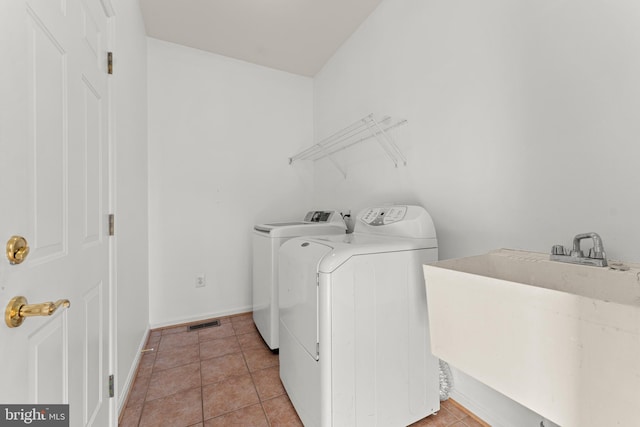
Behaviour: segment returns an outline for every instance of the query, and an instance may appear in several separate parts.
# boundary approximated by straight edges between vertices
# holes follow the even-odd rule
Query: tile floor
[[[188,332],[186,326],[151,331],[146,348],[155,350],[144,353],[119,424],[122,427],[140,426],[195,427],[241,426],[245,427],[272,426],[303,426],[279,379],[279,365],[278,356],[270,351],[256,330],[250,313],[220,318],[221,326]],[[450,400],[443,403],[439,413],[414,423],[411,427],[488,427],[456,403]]]

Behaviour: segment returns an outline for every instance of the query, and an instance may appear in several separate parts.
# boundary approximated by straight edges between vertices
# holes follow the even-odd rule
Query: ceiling
[[[148,36],[277,69],[305,76],[314,76],[344,41],[348,38],[379,4],[383,0],[140,0],[143,15]]]

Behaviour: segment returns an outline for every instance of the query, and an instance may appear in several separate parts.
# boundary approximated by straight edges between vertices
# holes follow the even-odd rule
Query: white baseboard
[[[518,403],[451,366],[453,378],[453,388],[450,393],[450,397],[493,427],[540,427],[541,421],[545,427],[558,427],[557,425]]]
[[[451,390],[450,397],[475,415],[493,427],[506,427],[504,423],[496,419],[491,410],[478,403],[476,400],[462,392],[455,390]]]
[[[175,318],[163,321],[155,322],[149,326],[153,329],[166,327],[188,323],[215,318],[223,317],[238,314],[244,313],[251,312],[253,308],[251,305],[240,307],[234,309],[226,310],[218,312],[185,317]]]
[[[122,389],[123,391],[122,396],[118,396],[117,416],[119,419],[126,402],[137,373],[138,368],[142,355],[142,351],[148,339],[150,332],[151,327],[148,327],[139,344],[136,354],[136,356],[131,366],[123,387]]]

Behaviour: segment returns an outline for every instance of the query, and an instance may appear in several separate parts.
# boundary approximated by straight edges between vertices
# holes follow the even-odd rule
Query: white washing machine
[[[319,236],[295,238],[284,243],[280,250],[280,377],[297,412],[306,427],[329,426],[406,426],[439,410],[439,360],[431,354],[426,297],[421,264],[438,260],[436,233],[430,216],[424,208],[417,206],[390,206],[366,209],[357,216],[354,233],[341,236]]]
[[[278,321],[279,317],[278,304],[278,251],[282,243],[294,237],[310,235],[346,234],[346,225],[340,214],[335,211],[309,211],[302,221],[261,224],[254,226],[253,244],[253,319],[261,335],[271,350],[278,349]]]

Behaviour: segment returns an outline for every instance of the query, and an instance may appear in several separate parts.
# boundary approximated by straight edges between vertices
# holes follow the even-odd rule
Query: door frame
[[[108,236],[109,256],[108,264],[109,274],[109,304],[108,323],[109,335],[108,339],[109,345],[109,358],[108,365],[110,375],[114,375],[114,383],[113,388],[114,396],[109,399],[109,415],[110,425],[117,426],[119,413],[119,397],[116,374],[118,370],[117,355],[117,283],[117,246],[115,236]],[[107,128],[108,140],[108,181],[109,185],[108,204],[108,212],[113,215],[116,211],[117,192],[116,188],[117,178],[116,155],[116,119],[115,96],[115,84],[113,75],[107,75],[107,98],[108,120]],[[116,12],[111,0],[100,0],[104,12],[107,19],[107,34],[105,38],[106,50],[112,52],[115,46],[116,18]],[[108,217],[105,222],[108,224]]]

